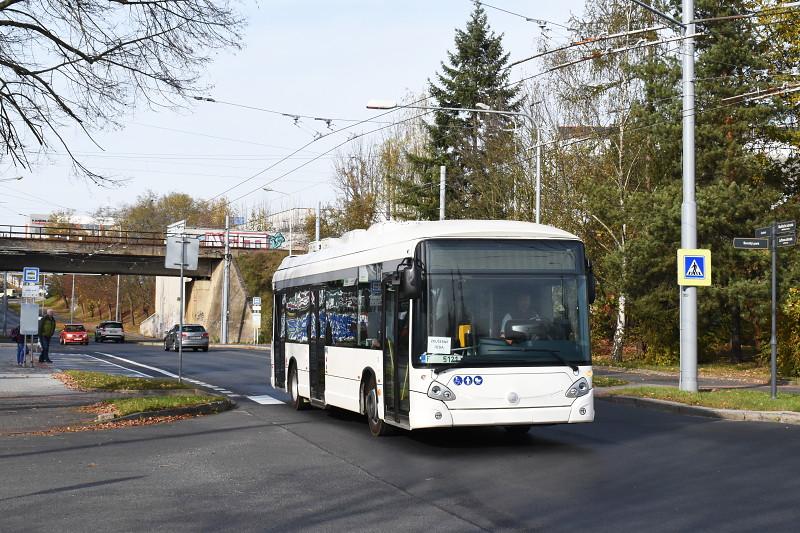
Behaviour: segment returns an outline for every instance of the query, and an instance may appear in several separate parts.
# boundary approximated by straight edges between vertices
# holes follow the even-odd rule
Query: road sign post
[[[778,247],[794,246],[796,242],[796,220],[779,222],[775,221],[768,227],[756,228],[755,233],[756,238],[733,238],[733,248],[742,249],[769,249],[771,253],[771,332],[770,341],[771,353],[770,364],[771,376],[770,387],[772,400],[777,397],[777,273]]]
[[[179,314],[179,329],[176,335],[178,346],[178,380],[182,383],[182,349],[185,291],[184,268],[197,271],[199,250],[199,240],[195,237],[190,237],[185,234],[185,228],[178,228],[181,235],[169,234],[174,225],[170,225],[168,229],[167,244],[165,258],[165,268],[176,268],[180,269]]]
[[[777,315],[776,311],[777,291],[777,239],[773,238],[771,244],[771,336],[770,340],[771,352],[771,398],[776,400],[777,394],[776,370],[777,350]],[[777,223],[773,223],[773,235],[776,235],[777,229]]]

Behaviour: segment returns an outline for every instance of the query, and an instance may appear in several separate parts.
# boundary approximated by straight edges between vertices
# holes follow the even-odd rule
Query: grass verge
[[[789,411],[800,412],[800,395],[782,394],[776,400],[771,399],[769,393],[761,391],[730,389],[706,391],[692,393],[668,387],[632,387],[607,391],[607,395],[622,395],[671,401],[690,405],[726,409],[765,411]]]
[[[190,388],[185,384],[171,379],[151,378],[139,378],[114,375],[98,372],[68,370],[58,375],[67,386],[84,390],[108,391],[129,390],[164,390],[185,389]]]
[[[592,379],[592,385],[595,387],[610,387],[626,385],[630,382],[623,379],[607,376],[598,375],[594,375]]]
[[[217,401],[223,400],[224,398],[216,396],[185,395],[187,396],[156,396],[133,398],[125,398],[109,400],[103,403],[111,408],[119,416],[125,416],[130,414],[144,412],[195,406],[206,404]]]

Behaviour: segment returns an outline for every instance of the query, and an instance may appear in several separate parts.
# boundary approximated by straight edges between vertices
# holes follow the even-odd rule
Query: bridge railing
[[[156,246],[163,246],[165,242],[165,236],[163,232],[134,231],[104,228],[94,228],[78,227],[67,225],[30,226],[8,225],[0,225],[0,238],[35,240],[70,241],[75,241],[85,243],[112,244],[132,244]]]
[[[114,229],[105,227],[89,228],[85,226],[63,224],[40,226],[0,225],[0,238],[35,240],[74,241],[85,243],[110,244],[126,244],[152,246],[164,246],[166,242],[166,234],[162,232]],[[281,233],[269,234],[264,232],[232,231],[228,237],[231,248],[264,249],[276,249],[287,246]],[[225,230],[207,230],[203,233],[197,235],[200,239],[200,246],[204,248],[223,248],[225,244]]]

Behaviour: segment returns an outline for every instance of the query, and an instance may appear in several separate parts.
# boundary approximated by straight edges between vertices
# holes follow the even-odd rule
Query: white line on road
[[[177,378],[178,376],[170,372],[134,361],[110,354],[102,352],[96,352],[96,353],[119,360],[124,362],[151,370],[165,375],[169,377]],[[244,396],[255,402],[263,405],[284,404],[285,402],[268,395],[259,395],[255,396]],[[227,394],[230,392],[222,388],[192,379],[184,378],[187,381],[214,389]]]
[[[122,369],[139,375],[143,377],[150,377],[150,376],[141,372],[119,365],[93,356],[85,353],[81,353],[80,355],[91,358],[109,365],[115,366]],[[99,353],[101,352],[96,352]]]
[[[257,403],[264,405],[284,404],[285,402],[268,395],[261,395],[257,396],[245,396],[249,399]]]
[[[147,365],[123,358],[110,354],[102,352],[96,352],[96,353],[122,361],[134,365],[148,369],[153,371],[158,372],[169,377],[177,378],[179,376],[172,373],[158,368]]]

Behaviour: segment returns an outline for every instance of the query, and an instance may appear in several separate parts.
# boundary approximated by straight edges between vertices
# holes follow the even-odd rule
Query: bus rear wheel
[[[291,404],[295,410],[301,410],[305,409],[307,405],[304,399],[299,395],[298,382],[298,373],[295,365],[293,362],[290,366],[288,384],[291,401]]]
[[[371,434],[376,437],[388,435],[391,431],[391,427],[380,419],[378,409],[378,399],[376,382],[374,376],[370,374],[365,383],[364,390],[364,405],[368,423]]]

